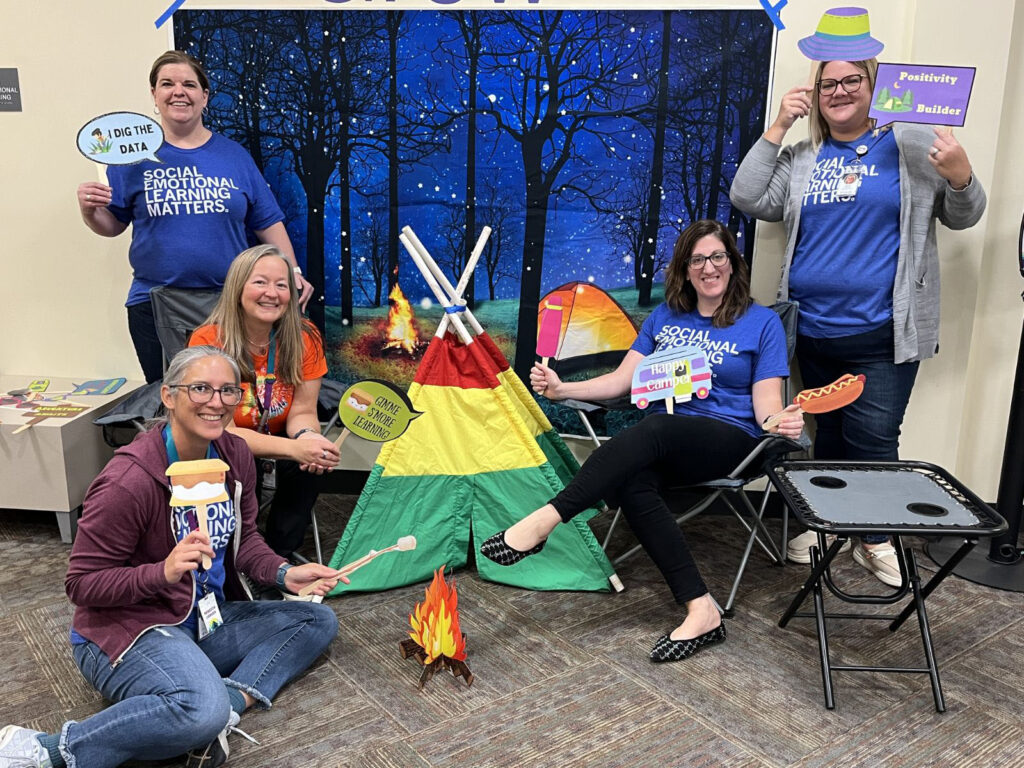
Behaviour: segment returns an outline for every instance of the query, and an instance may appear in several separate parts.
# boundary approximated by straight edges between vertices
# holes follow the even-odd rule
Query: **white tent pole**
[[[434,293],[437,299],[446,309],[452,306],[434,277],[415,248],[403,232],[398,238],[418,268],[427,284]],[[445,318],[451,317],[451,321],[463,342],[468,345],[473,340],[465,326],[457,315],[446,313]],[[444,324],[442,320],[434,336],[444,336],[443,328]]]
[[[407,225],[401,231],[410,241],[433,274],[447,293],[453,305],[464,306],[463,293],[474,270],[492,230],[487,226],[483,227],[480,235],[473,249],[457,286],[453,287],[447,277],[415,234],[411,227]],[[476,334],[481,334],[485,331],[470,310],[467,308],[462,311]],[[447,326],[448,314],[439,325],[439,333],[443,334]]]

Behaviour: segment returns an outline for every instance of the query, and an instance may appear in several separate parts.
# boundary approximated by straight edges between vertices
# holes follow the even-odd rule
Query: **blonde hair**
[[[821,61],[816,68],[809,120],[809,137],[815,152],[819,149],[826,139],[830,137],[829,127],[821,113],[819,103],[820,95],[817,85],[827,61]],[[868,81],[867,86],[869,91],[873,92],[877,73],[878,64],[877,57],[865,60],[847,62],[865,73]],[[869,128],[874,129],[876,122],[872,117],[869,121]]]
[[[309,335],[311,342],[322,347],[322,340],[315,326],[300,315],[292,266],[276,246],[264,244],[243,251],[231,262],[220,298],[206,322],[217,327],[217,341],[227,354],[237,362],[243,381],[256,384],[252,356],[248,348],[244,309],[241,304],[242,293],[257,263],[264,258],[278,258],[285,264],[290,297],[284,313],[274,324],[274,338],[276,345],[275,376],[284,383],[295,385],[302,382],[303,334]]]

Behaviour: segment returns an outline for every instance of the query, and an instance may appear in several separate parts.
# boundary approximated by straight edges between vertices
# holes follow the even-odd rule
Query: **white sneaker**
[[[817,535],[815,531],[808,530],[790,540],[787,545],[787,559],[796,563],[807,564],[811,561],[809,549],[812,545],[816,546],[818,542]],[[826,545],[830,547],[837,537],[833,535],[826,535]],[[851,545],[850,541],[846,540],[840,549],[841,553],[849,550]]]
[[[853,559],[870,572],[878,579],[889,586],[898,587],[903,583],[895,549],[891,544],[885,543],[869,548],[860,543],[854,548]]]
[[[0,730],[0,768],[52,768],[52,763],[47,752],[36,738],[44,733],[13,725],[9,725]]]

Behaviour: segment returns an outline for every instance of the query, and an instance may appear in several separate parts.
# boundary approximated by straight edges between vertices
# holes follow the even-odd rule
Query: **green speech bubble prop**
[[[387,380],[367,379],[355,383],[346,390],[338,407],[339,417],[345,427],[335,444],[339,447],[349,432],[370,441],[385,442],[396,439],[404,433],[412,420],[420,416],[424,412],[416,411],[406,393]]]

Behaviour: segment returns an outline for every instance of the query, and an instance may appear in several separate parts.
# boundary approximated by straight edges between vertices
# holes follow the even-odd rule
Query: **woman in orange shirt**
[[[257,459],[277,460],[276,489],[264,535],[272,550],[286,558],[301,546],[318,493],[318,483],[303,473],[319,475],[337,466],[340,453],[333,443],[322,436],[316,410],[321,378],[328,372],[321,337],[316,327],[300,315],[292,266],[277,247],[264,244],[241,252],[228,269],[221,298],[205,325],[195,330],[189,346],[210,345],[222,348],[239,364],[244,392],[228,430],[243,438]],[[262,471],[257,473],[262,486]]]

